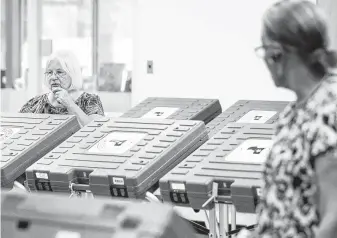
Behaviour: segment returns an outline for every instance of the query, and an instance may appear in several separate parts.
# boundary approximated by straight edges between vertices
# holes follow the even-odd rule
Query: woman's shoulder
[[[36,111],[35,109],[39,107],[39,105],[45,104],[47,101],[47,94],[41,94],[43,95],[38,95],[30,99],[24,104],[20,110],[20,112],[29,112]]]
[[[96,94],[93,93],[83,92],[80,97],[81,101],[100,101],[100,97]]]
[[[46,101],[47,97],[47,94],[41,94],[43,95],[38,95],[28,100],[26,104],[27,106],[27,104],[32,105],[38,103],[40,103]]]
[[[332,74],[324,81],[323,85],[319,91],[316,98],[317,102],[321,104],[336,104],[337,100],[337,76],[336,74]]]
[[[44,100],[47,99],[47,95],[49,94],[45,93],[44,94],[38,95],[30,99],[29,101],[33,102],[38,101]]]
[[[95,114],[104,115],[104,111],[102,103],[98,95],[91,93],[83,92],[80,97],[80,101],[78,102],[83,111],[88,115]]]
[[[337,77],[334,75],[330,75],[329,77],[324,80],[319,88],[316,92],[308,101],[306,105],[306,110],[310,112],[309,114],[314,120],[318,118],[319,119],[322,117],[331,116],[335,117],[337,110]]]

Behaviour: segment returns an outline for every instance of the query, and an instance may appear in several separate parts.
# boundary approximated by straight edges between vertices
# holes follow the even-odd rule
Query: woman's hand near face
[[[69,108],[73,106],[74,104],[73,98],[70,95],[67,90],[64,89],[60,87],[55,87],[57,88],[53,88],[52,91],[57,102],[67,108]]]

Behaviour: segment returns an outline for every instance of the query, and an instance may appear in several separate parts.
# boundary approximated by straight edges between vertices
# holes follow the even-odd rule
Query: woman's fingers
[[[59,104],[63,105],[63,103],[62,99],[58,98],[56,98],[56,100]]]
[[[54,87],[50,90],[54,93],[55,93],[62,90],[62,88],[58,87]]]
[[[60,87],[53,87],[52,90],[53,93],[59,92],[66,91],[66,90]]]

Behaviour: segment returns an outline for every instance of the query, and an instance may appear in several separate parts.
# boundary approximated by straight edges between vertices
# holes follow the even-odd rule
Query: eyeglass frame
[[[54,71],[52,70],[51,70],[44,72],[44,73],[47,78],[51,78],[55,73],[55,75],[57,78],[62,78],[68,74],[66,72],[62,70],[58,70]]]
[[[275,49],[280,51],[280,54],[284,55],[284,54],[288,53],[292,54],[293,53],[302,55],[307,54],[311,54],[304,49],[299,49],[293,46],[288,44],[276,45],[268,44],[270,45],[262,45],[255,48],[254,51],[257,56],[257,57],[266,59],[264,56],[260,56],[258,53],[258,51],[262,49],[266,51],[268,48],[271,49]],[[274,54],[273,54],[274,56],[276,55]],[[269,56],[268,58],[270,58]]]
[[[277,62],[281,56],[282,57],[286,52],[289,53],[296,51],[299,51],[289,45],[285,46],[267,45],[262,45],[260,46],[255,48],[254,51],[257,56],[258,57],[263,59],[269,63],[270,64],[272,64],[277,63]],[[267,56],[265,52],[263,55],[261,55],[257,52],[262,49],[266,52],[268,48],[271,49],[279,50],[279,53],[276,53],[268,55]]]
[[[284,47],[272,45],[263,45],[256,47],[254,50],[254,51],[257,56],[257,57],[261,58],[265,58],[264,56],[260,56],[258,52],[263,49],[265,51],[267,51],[268,47],[270,49],[275,49],[281,51],[280,53],[284,53],[286,51]]]

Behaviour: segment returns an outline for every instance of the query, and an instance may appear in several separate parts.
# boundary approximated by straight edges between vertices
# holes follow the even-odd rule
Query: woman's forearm
[[[92,118],[84,113],[83,110],[74,103],[71,103],[71,104],[68,108],[69,113],[75,115],[80,125],[83,127],[90,123],[92,120]]]

